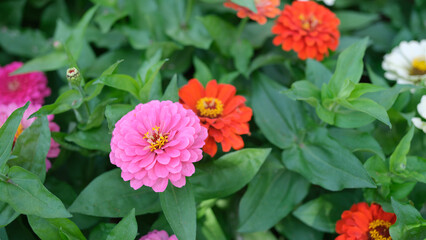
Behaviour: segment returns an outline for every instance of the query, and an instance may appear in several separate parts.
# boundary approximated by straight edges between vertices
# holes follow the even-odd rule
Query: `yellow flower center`
[[[368,239],[377,240],[392,240],[389,233],[389,228],[392,224],[390,222],[379,219],[372,221],[369,225],[369,232],[370,238]]]
[[[426,74],[426,60],[424,58],[420,57],[419,58],[415,58],[412,62],[412,67],[410,73],[410,75],[422,75]]]
[[[305,30],[309,31],[314,29],[320,22],[319,20],[314,17],[316,16],[311,15],[307,17],[305,15],[301,14],[300,16],[299,14],[299,20],[300,18],[302,28]]]
[[[199,112],[199,115],[205,117],[211,118],[215,118],[219,116],[223,113],[223,106],[222,102],[218,99],[214,98],[205,97],[197,101],[196,107]]]
[[[150,130],[146,132],[143,138],[144,139],[150,144],[150,148],[151,152],[157,149],[159,149],[163,147],[168,141],[168,137],[169,133],[167,133],[163,134],[160,130],[160,127],[156,126]]]

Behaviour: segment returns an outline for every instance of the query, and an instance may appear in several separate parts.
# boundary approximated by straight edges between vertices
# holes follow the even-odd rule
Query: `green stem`
[[[188,0],[188,2],[186,6],[185,15],[185,25],[188,25],[188,23],[190,19],[192,13],[194,2],[194,0]]]
[[[92,114],[91,113],[88,103],[85,101],[84,102],[85,92],[81,86],[78,86],[78,89],[82,97],[83,104],[88,117]]]
[[[246,24],[247,24],[248,20],[248,17],[245,17],[240,23],[238,27],[237,34],[237,40],[239,40],[244,29]]]

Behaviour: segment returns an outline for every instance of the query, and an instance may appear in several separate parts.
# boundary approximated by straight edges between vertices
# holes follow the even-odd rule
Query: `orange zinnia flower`
[[[246,100],[243,96],[235,95],[236,91],[235,87],[229,84],[217,84],[216,80],[209,81],[205,89],[197,79],[191,79],[188,83],[179,90],[180,103],[187,109],[192,109],[199,117],[202,125],[208,129],[208,137],[202,150],[213,157],[217,151],[217,147],[216,142],[221,143],[223,152],[229,152],[231,147],[237,150],[244,147],[243,139],[240,135],[245,134],[249,134],[249,122],[252,116],[252,109],[245,105]]]
[[[374,203],[369,206],[364,202],[353,205],[349,211],[344,211],[341,216],[342,219],[336,223],[336,231],[339,235],[335,240],[391,240],[389,232],[389,227],[395,223],[396,219],[396,215],[392,213],[384,212],[381,206]]]
[[[298,57],[303,60],[310,58],[314,58],[319,61],[323,59],[325,55],[328,56],[328,49],[335,50],[338,48],[340,34],[338,28],[340,21],[335,14],[325,7],[312,1],[294,1],[291,6],[287,4],[272,29],[272,33],[277,34],[273,41],[276,46],[282,44],[282,50],[289,51],[292,49],[298,53]]]
[[[248,16],[251,19],[258,22],[258,23],[263,25],[267,22],[267,18],[273,18],[280,14],[280,9],[276,8],[280,5],[280,0],[254,0],[257,11],[257,13],[255,13],[246,7],[241,6],[232,2],[229,0],[227,0],[224,4],[225,7],[232,8],[239,12],[237,12],[237,16],[240,18],[244,18]]]

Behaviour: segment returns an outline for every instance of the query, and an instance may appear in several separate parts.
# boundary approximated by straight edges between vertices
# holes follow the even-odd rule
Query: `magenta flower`
[[[152,230],[154,231],[150,232],[146,235],[141,237],[139,240],[178,240],[176,236],[175,235],[169,236],[167,232],[163,230],[162,231]]]
[[[153,188],[154,192],[163,192],[166,188],[168,184],[168,179],[175,187],[183,187],[186,183],[186,177],[192,175],[195,170],[193,163],[202,159],[202,148],[207,137],[207,129],[200,125],[200,120],[192,110],[187,110],[179,103],[174,103],[170,101],[159,101],[155,100],[148,103],[137,105],[135,109],[129,112],[118,121],[112,134],[110,159],[112,164],[114,164],[122,169],[122,178],[126,181],[130,180],[130,186],[136,190],[145,185]]]
[[[37,111],[41,106],[37,105],[31,104],[25,112],[22,119],[17,131],[15,135],[15,141],[26,128],[27,128],[34,122],[35,118],[28,119],[30,115]],[[7,118],[11,115],[13,111],[22,106],[18,105],[13,103],[8,105],[0,104],[0,127],[6,122]],[[47,155],[46,162],[46,171],[50,170],[51,164],[48,158],[55,158],[59,155],[60,151],[59,144],[52,139],[51,138],[51,143],[49,151]],[[49,115],[48,117],[49,123],[49,127],[51,132],[56,132],[60,130],[59,126],[53,121],[55,115]]]
[[[24,64],[21,62],[14,62],[12,63],[0,68],[0,104],[8,104],[12,103],[19,104],[24,104],[28,101],[31,101],[31,103],[41,105],[44,103],[44,98],[50,95],[51,91],[47,84],[47,79],[43,72],[33,72],[29,73],[10,76],[11,73],[21,67]]]

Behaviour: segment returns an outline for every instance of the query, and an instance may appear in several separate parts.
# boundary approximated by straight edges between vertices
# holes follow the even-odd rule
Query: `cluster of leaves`
[[[4,65],[14,60],[21,60],[27,63],[15,73],[46,71],[53,94],[46,105],[33,115],[38,118],[31,127],[25,130],[14,144],[14,136],[27,105],[15,111],[0,129],[0,239],[132,239],[154,229],[165,230],[183,240],[202,239],[331,239],[335,237],[335,224],[343,211],[359,201],[378,202],[387,211],[396,213],[398,221],[390,229],[393,239],[424,239],[426,232],[425,208],[426,198],[426,173],[425,134],[413,128],[410,120],[421,97],[426,91],[420,87],[412,94],[410,86],[390,85],[382,76],[381,64],[383,55],[403,40],[422,39],[425,33],[426,4],[419,0],[410,3],[393,0],[338,0],[332,8],[341,21],[340,30],[342,35],[338,50],[321,63],[313,60],[299,61],[294,53],[287,53],[272,45],[271,21],[264,25],[240,20],[233,11],[223,7],[221,0],[193,0],[181,1],[159,0],[132,1],[110,0],[75,1],[72,5],[63,0],[8,0],[0,2],[0,64]],[[204,156],[184,188],[168,187],[164,193],[158,194],[145,187],[135,191],[120,176],[120,170],[109,163],[110,141],[114,124],[137,104],[155,99],[178,101],[178,89],[191,77],[198,78],[204,85],[213,78],[222,83],[232,83],[247,100],[254,113],[250,136],[244,136],[246,149],[224,154],[220,151],[214,159]],[[49,149],[51,136],[61,145],[61,154],[53,163],[52,169],[46,174],[44,162]],[[79,88],[70,88],[65,77],[67,67],[78,67],[83,80]],[[46,115],[54,114],[62,130],[58,133],[50,133]]]

